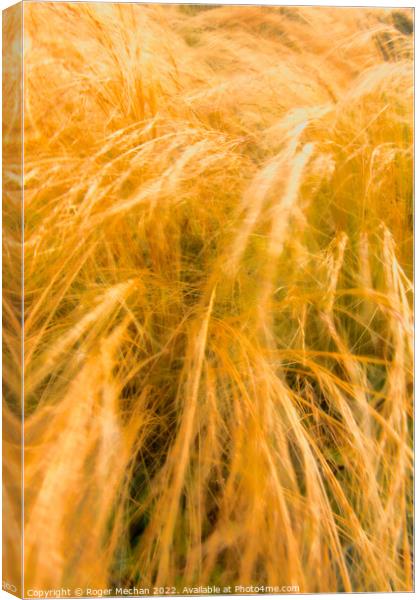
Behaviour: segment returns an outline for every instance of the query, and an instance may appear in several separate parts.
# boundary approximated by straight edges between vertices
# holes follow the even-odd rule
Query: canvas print
[[[172,4],[37,1],[18,4],[3,12],[3,589],[25,598],[404,591],[413,590],[413,297],[413,8]]]

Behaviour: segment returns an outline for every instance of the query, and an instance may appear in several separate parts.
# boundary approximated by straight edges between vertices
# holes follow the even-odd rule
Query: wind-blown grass
[[[132,585],[299,585],[301,592],[411,590],[412,586],[412,43],[410,10],[313,7],[217,7],[28,3],[25,10],[25,486],[25,578],[29,587]],[[5,270],[16,268],[5,255]]]

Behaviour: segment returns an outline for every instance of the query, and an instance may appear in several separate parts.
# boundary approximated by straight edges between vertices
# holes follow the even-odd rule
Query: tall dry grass
[[[132,585],[299,585],[302,592],[411,590],[412,584],[412,16],[409,10],[302,7],[208,7],[37,2],[25,4],[25,412],[25,584],[30,587]],[[16,268],[5,256],[5,269]]]

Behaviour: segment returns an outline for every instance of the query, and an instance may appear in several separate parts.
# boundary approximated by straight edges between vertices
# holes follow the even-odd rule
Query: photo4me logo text
[[[210,586],[197,586],[193,587],[187,586],[177,587],[173,586],[161,587],[124,587],[102,588],[73,588],[37,589],[31,588],[27,590],[26,598],[40,598],[44,599],[55,598],[85,598],[94,597],[98,598],[109,597],[126,597],[174,595],[212,595],[235,594],[261,594],[300,593],[299,585],[284,585],[280,586],[262,585],[252,585],[218,586],[212,585]]]

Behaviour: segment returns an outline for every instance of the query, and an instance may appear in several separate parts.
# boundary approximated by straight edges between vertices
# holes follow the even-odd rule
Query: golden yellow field
[[[24,547],[25,587],[44,589],[56,587],[158,586],[235,585],[299,586],[300,592],[412,590],[412,373],[413,15],[409,9],[34,3],[24,4],[24,254],[25,482]],[[6,205],[3,263],[4,311],[5,419],[10,432],[19,427],[17,353],[19,269],[12,257],[18,232],[15,204]],[[13,181],[13,165],[5,165],[4,186]],[[5,127],[5,150],[16,142]]]

